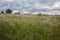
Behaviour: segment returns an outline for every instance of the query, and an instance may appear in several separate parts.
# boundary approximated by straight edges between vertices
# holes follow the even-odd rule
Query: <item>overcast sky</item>
[[[24,11],[29,12],[40,12],[38,11],[47,12],[56,11],[60,11],[60,0],[0,0],[0,11],[5,10],[9,8],[13,10],[13,11],[18,10],[16,11],[26,12]]]

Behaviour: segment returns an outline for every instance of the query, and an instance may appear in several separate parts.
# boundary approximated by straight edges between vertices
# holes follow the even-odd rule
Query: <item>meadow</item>
[[[30,15],[16,14],[0,14],[0,40],[60,40],[60,16],[50,16],[52,15],[48,16],[44,16],[40,15],[41,16],[37,15]]]

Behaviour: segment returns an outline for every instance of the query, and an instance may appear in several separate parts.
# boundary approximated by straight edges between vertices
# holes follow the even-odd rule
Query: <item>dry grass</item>
[[[15,14],[1,14],[0,17],[0,40],[60,40],[60,16],[43,16],[33,15],[29,15]]]

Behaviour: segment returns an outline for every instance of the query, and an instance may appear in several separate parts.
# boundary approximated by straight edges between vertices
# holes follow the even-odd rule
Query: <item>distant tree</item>
[[[18,13],[14,13],[16,14],[20,14],[20,12],[16,12]]]
[[[11,14],[12,12],[12,10],[11,9],[7,9],[6,12],[7,13]]]
[[[39,13],[38,16],[42,16],[42,13]]]
[[[1,11],[1,13],[4,13],[4,11]]]

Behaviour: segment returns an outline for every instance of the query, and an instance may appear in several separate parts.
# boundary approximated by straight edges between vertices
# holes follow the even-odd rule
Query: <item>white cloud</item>
[[[45,4],[35,3],[33,6],[33,8],[38,9],[51,9],[51,6],[49,6]]]
[[[18,13],[20,11],[17,10],[15,10],[11,13]]]
[[[57,3],[54,3],[53,7],[55,8],[56,7],[60,7],[60,2],[55,2]]]
[[[27,11],[22,12],[28,14],[30,12]]]

